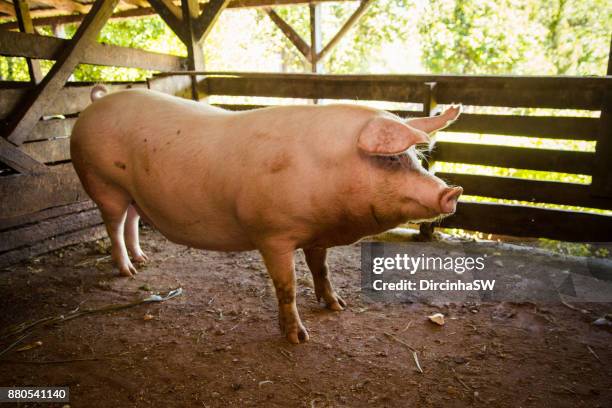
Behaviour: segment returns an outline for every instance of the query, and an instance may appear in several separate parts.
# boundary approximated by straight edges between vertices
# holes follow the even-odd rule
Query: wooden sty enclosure
[[[70,75],[78,64],[142,68],[160,72],[147,82],[115,83],[107,84],[111,92],[128,88],[152,88],[184,97],[231,96],[382,101],[421,104],[421,111],[397,111],[398,115],[429,115],[437,104],[460,102],[467,106],[571,109],[601,112],[599,117],[537,116],[466,113],[447,131],[588,141],[596,142],[595,152],[542,149],[469,143],[439,142],[432,153],[431,161],[458,163],[587,175],[591,177],[590,185],[473,174],[438,173],[441,178],[464,187],[467,195],[518,201],[513,204],[495,202],[461,202],[455,215],[443,221],[441,226],[525,237],[543,237],[573,241],[612,241],[612,216],[591,212],[542,208],[526,205],[534,202],[612,211],[612,81],[610,64],[606,77],[549,77],[430,75],[324,75],[317,73],[322,60],[366,10],[372,0],[362,0],[355,12],[328,44],[322,44],[319,3],[302,0],[210,0],[206,2],[162,0],[32,0],[0,1],[0,55],[27,58],[31,82],[0,82],[0,117],[2,121],[0,191],[0,266],[5,266],[25,258],[75,243],[102,237],[105,233],[98,212],[83,191],[70,163],[69,140],[71,129],[80,111],[88,105],[91,83],[69,82]],[[224,8],[257,7],[267,14],[311,65],[312,74],[205,72],[201,45]],[[141,17],[158,13],[187,47],[187,58],[97,43],[98,33],[109,19]],[[273,10],[274,5],[310,4],[310,41],[305,40]],[[65,39],[38,35],[35,27],[76,23],[80,24],[73,39]],[[38,59],[54,60],[55,64],[47,75],[42,77]],[[220,105],[229,109],[251,109],[254,105]]]

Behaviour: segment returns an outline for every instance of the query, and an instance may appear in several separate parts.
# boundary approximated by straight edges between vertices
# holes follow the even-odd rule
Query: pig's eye
[[[385,169],[390,170],[400,170],[402,169],[411,168],[411,158],[405,153],[399,155],[385,156],[375,156],[373,159],[375,160],[376,164]]]

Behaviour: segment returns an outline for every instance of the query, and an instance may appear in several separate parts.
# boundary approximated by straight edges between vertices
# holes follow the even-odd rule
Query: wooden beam
[[[102,224],[100,213],[96,208],[86,210],[54,217],[4,232],[0,232],[0,253],[26,246],[32,246],[43,240],[67,233]]]
[[[599,123],[598,136],[596,148],[595,169],[593,176],[592,193],[604,197],[612,197],[612,102],[612,91],[608,89],[606,93],[601,107],[601,111]],[[612,40],[611,38],[607,72],[608,76],[612,75]]]
[[[534,180],[511,177],[490,176],[467,174],[437,172],[436,176],[452,185],[458,185],[464,188],[464,194],[468,195],[540,203],[547,203],[591,208],[612,210],[612,199],[593,197],[590,192],[590,186],[587,184],[569,183],[553,181]]]
[[[183,23],[183,19],[181,9],[170,0],[148,0],[150,4],[157,13],[178,37],[180,39],[184,42],[187,34]]]
[[[440,226],[446,228],[460,228],[488,233],[527,237],[542,237],[577,242],[612,242],[612,216],[589,213],[538,208],[526,206],[485,203],[459,202],[455,214],[441,221]]]
[[[43,174],[19,174],[0,177],[0,194],[3,198],[0,202],[0,219],[12,218],[39,211],[48,208],[72,203],[88,199],[84,191],[72,165],[68,163],[49,167],[48,171]]]
[[[4,138],[0,136],[0,161],[17,171],[23,173],[43,173],[47,171],[45,166],[31,157],[27,154],[19,150],[19,149]]]
[[[463,132],[485,134],[524,136],[542,138],[565,139],[593,141],[597,139],[597,135],[599,124],[599,119],[587,117],[565,117],[531,116],[500,115],[482,114],[462,113],[461,120],[455,122],[443,131],[448,132]]]
[[[94,202],[90,200],[83,200],[85,201],[80,201],[70,204],[52,207],[32,213],[6,218],[0,218],[0,232],[27,224],[36,222],[55,217],[91,209],[96,206]]]
[[[32,34],[36,33],[31,18],[28,4],[26,0],[13,0],[16,15],[19,29],[22,33],[28,33]],[[40,67],[40,62],[31,58],[26,58],[30,80],[33,84],[39,83],[43,77]]]
[[[346,34],[359,20],[365,13],[372,2],[372,0],[362,0],[359,6],[353,13],[339,30],[336,34],[327,44],[317,55],[316,58],[318,62],[322,61],[337,44]]]
[[[321,6],[315,3],[309,4],[310,28],[310,56],[309,60],[311,64],[311,72],[316,73],[320,73],[322,70],[322,66],[319,62],[317,55],[321,51],[322,43],[322,17]],[[315,98],[315,104],[317,101]]]
[[[202,48],[198,41],[194,28],[195,21],[194,16],[198,16],[199,12],[199,6],[197,0],[183,0],[181,4],[183,24],[185,31],[185,37],[183,40],[188,51],[187,64],[187,69],[191,71],[198,71],[204,69],[204,57]],[[191,95],[193,100],[199,100],[199,95],[197,83],[199,78],[195,75],[191,77]]]
[[[14,6],[9,3],[9,2],[4,0],[0,0],[0,12],[4,13],[12,17],[16,16],[15,15],[15,11]]]
[[[45,109],[42,116],[61,115],[70,115],[78,113],[91,104],[90,93],[91,89],[94,84],[84,82],[82,83],[69,83],[58,92],[57,99]],[[10,119],[10,113],[18,106],[19,101],[23,99],[32,89],[32,87],[15,86],[14,88],[0,89],[0,119],[5,118]],[[104,83],[110,93],[125,89],[142,88],[148,87],[145,82]],[[34,134],[40,122],[39,121],[30,135]],[[30,136],[27,136],[25,140],[29,140]]]
[[[56,9],[70,13],[78,13],[85,14],[89,11],[91,6],[82,4],[76,1],[68,0],[36,0],[37,3],[41,3]]]
[[[98,34],[110,16],[119,0],[96,0],[90,12],[80,26],[72,39],[62,51],[52,69],[34,91],[29,94],[15,113],[13,121],[9,126],[8,133],[8,139],[16,144],[20,144],[26,138],[49,105],[53,103],[58,93],[72,73],[77,64],[81,61],[83,55],[92,42],[96,40]]]
[[[19,149],[34,159],[42,163],[53,163],[62,162],[70,160],[70,139],[68,137],[38,141],[22,144]]]
[[[161,71],[181,70],[186,64],[186,59],[181,57],[163,54],[132,48],[103,44],[95,42],[86,48],[81,57],[80,63],[84,63],[96,65],[119,66]],[[71,40],[32,34],[27,34],[5,30],[0,30],[0,55],[20,56],[29,58],[46,59],[52,60],[58,57],[63,49],[69,45]]]
[[[83,18],[83,14],[53,15],[42,15],[51,12],[58,13],[53,10],[46,9],[44,10],[39,9],[32,12],[33,22],[34,26],[41,26],[57,24],[64,24],[80,22]],[[297,5],[309,4],[312,0],[232,0],[227,7],[228,9],[245,8],[262,8],[274,6]],[[157,11],[151,7],[138,7],[119,11],[111,16],[111,19],[119,19],[145,17],[157,14]],[[16,22],[9,21],[0,24],[0,29],[14,29],[18,28]],[[358,0],[317,0],[320,2],[357,1]],[[14,13],[13,6],[5,1],[7,9]],[[2,4],[2,0],[0,0],[0,5]],[[201,8],[205,7],[204,3]]]
[[[539,149],[508,146],[475,144],[469,143],[439,142],[435,145],[432,155],[435,161],[439,161],[511,168],[578,174],[592,174],[593,169],[594,153],[578,151],[565,151],[546,149]]]
[[[13,250],[0,254],[0,268],[4,268],[17,262],[74,244],[100,239],[107,236],[104,225],[97,225],[75,231],[54,236],[30,246]]]
[[[274,23],[283,33],[296,48],[305,59],[309,63],[311,56],[311,51],[310,47],[294,29],[271,8],[265,8],[264,10],[266,13]]]
[[[448,104],[461,101],[464,105],[517,107],[529,107],[600,110],[603,102],[604,93],[612,91],[612,77],[500,76],[430,75],[329,75],[228,72],[206,72],[207,80],[215,82],[214,93],[222,96],[225,85],[233,92],[237,92],[239,87],[258,90],[258,94],[253,96],[304,97],[292,92],[297,89],[310,89],[310,92],[300,92],[304,94],[312,94],[325,84],[334,84],[336,90],[320,98],[341,99],[355,98],[353,86],[368,87],[372,90],[372,94],[359,97],[362,99],[420,103],[422,99],[419,88],[426,82],[437,82],[437,100],[439,104]],[[406,95],[416,95],[417,99],[405,99]],[[248,92],[239,95],[250,95]]]
[[[194,34],[199,43],[202,43],[208,35],[224,9],[228,6],[230,0],[211,0],[204,5],[200,15],[193,23]]]

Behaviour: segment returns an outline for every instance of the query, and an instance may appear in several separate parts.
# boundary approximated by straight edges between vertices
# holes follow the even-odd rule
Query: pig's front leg
[[[346,306],[346,302],[335,292],[329,279],[329,269],[326,261],[327,249],[323,248],[314,247],[310,248],[304,249],[306,260],[313,277],[315,292],[318,301],[320,301],[322,297],[328,308],[335,311],[342,311]]]
[[[269,274],[273,281],[277,297],[279,309],[279,322],[281,330],[290,342],[295,344],[308,341],[309,337],[308,333],[302,323],[297,310],[296,301],[296,283],[294,265],[294,250],[278,249],[269,248],[265,250],[260,250],[267,268]]]

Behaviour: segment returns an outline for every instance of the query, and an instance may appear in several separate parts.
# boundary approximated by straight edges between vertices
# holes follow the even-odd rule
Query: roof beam
[[[185,42],[187,34],[183,24],[183,18],[181,9],[170,0],[148,0],[155,11],[171,29],[176,34],[178,38]]]
[[[265,8],[264,10],[270,18],[274,23],[297,49],[308,62],[310,62],[311,54],[311,48],[293,28],[279,15],[271,8]]]
[[[194,34],[200,44],[205,39],[218,19],[221,13],[229,4],[231,0],[210,0],[202,9],[200,16],[193,23]]]
[[[90,45],[95,42],[100,31],[112,13],[119,0],[96,0],[89,12],[70,41],[61,51],[54,66],[41,82],[33,91],[26,95],[23,101],[11,116],[13,120],[9,125],[7,133],[9,142],[19,145],[25,140],[40,118],[45,110],[54,100]]]

